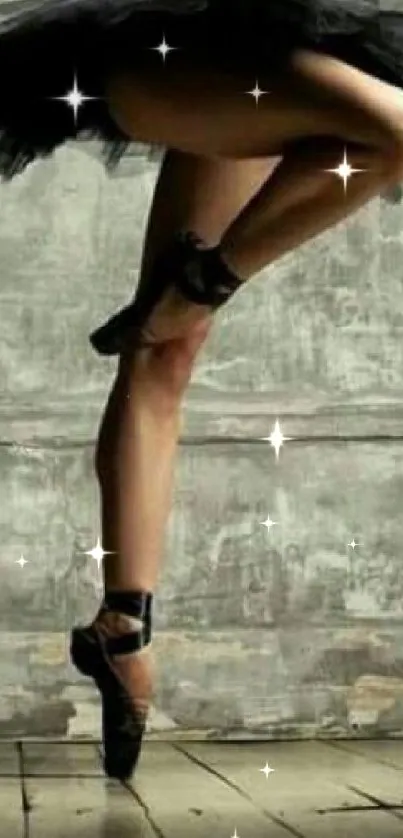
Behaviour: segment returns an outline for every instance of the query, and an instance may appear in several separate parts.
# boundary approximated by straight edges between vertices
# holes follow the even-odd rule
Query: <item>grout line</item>
[[[359,443],[366,444],[370,443],[377,444],[380,442],[403,442],[403,434],[370,434],[366,435],[332,434],[325,435],[296,435],[289,439],[287,443],[287,447],[294,444],[302,443],[310,445],[315,445],[318,443]],[[211,445],[228,446],[252,445],[268,447],[268,441],[259,436],[230,437],[232,436],[221,437],[212,435],[204,437],[200,436],[189,436],[179,441],[179,445],[183,447],[189,446],[204,447]]]
[[[103,775],[99,774],[71,773],[58,773],[54,772],[48,773],[37,773],[34,771],[29,772],[24,772],[23,780],[30,779],[62,779],[69,780],[67,779],[88,780],[104,780]],[[0,773],[0,779],[16,779],[16,773]]]
[[[393,739],[383,740],[371,739],[367,740],[357,739],[358,740],[350,739],[346,742],[351,746],[346,748],[345,741],[329,740],[317,740],[322,745],[327,745],[348,754],[360,757],[366,761],[379,764],[393,769],[397,771],[403,771],[403,766],[393,762],[392,760],[384,759],[375,754],[366,754],[361,751],[354,748],[354,745],[363,741],[368,741],[372,742],[381,741],[393,742],[401,741],[402,745],[402,753],[403,751],[403,740]]]
[[[389,804],[385,803],[382,799],[376,797],[352,785],[348,784],[345,787],[354,792],[361,797],[369,801],[377,806],[379,810],[387,812],[394,817],[400,821],[403,821],[403,813],[400,813],[396,810],[403,807],[394,807],[393,804]]]
[[[398,443],[403,441],[403,434],[372,434],[366,435],[329,434],[325,435],[296,435],[289,439],[287,446],[300,444],[315,445],[319,443],[331,444],[340,443],[378,444],[382,442]],[[259,436],[227,437],[219,436],[195,436],[182,437],[178,442],[179,447],[237,446],[252,445],[268,447],[268,441]],[[94,445],[94,440],[90,439],[85,440],[69,441],[65,439],[62,445],[55,443],[50,440],[41,440],[40,444],[32,444],[26,443],[25,447],[31,449],[54,452],[85,449]],[[15,442],[0,440],[0,448],[6,448],[15,449],[17,445]],[[18,444],[22,451],[25,446]]]
[[[152,830],[157,838],[165,838],[164,834],[151,816],[149,808],[139,794],[129,782],[121,781],[117,781],[120,786],[126,790],[129,794],[137,803]],[[102,748],[98,746],[97,750],[98,755],[102,761]]]
[[[188,744],[223,744],[227,746],[281,744],[318,743],[322,745],[345,749],[346,744],[359,744],[367,742],[401,743],[403,748],[403,736],[386,736],[376,738],[366,735],[355,734],[354,738],[345,735],[329,738],[325,736],[308,734],[304,736],[282,734],[278,732],[273,736],[259,732],[253,735],[248,730],[248,735],[240,728],[236,728],[231,732],[231,736],[218,732],[211,728],[201,730],[189,731],[184,732],[168,730],[163,737],[159,731],[149,732],[144,735],[144,745],[151,746],[181,743]],[[65,737],[61,738],[26,736],[21,740],[23,746],[39,745],[44,747],[57,745],[69,747],[83,746],[99,748],[102,744],[101,739],[91,738],[78,739]],[[0,735],[0,744],[16,744],[20,741],[14,736],[6,736]],[[262,623],[252,627],[243,627],[242,632],[246,634],[261,628],[267,629],[273,626]],[[403,625],[403,618],[393,620],[394,627]],[[170,629],[168,634],[179,634],[183,629]],[[315,628],[324,628],[325,622],[315,625]],[[339,624],[333,623],[332,627],[339,628]],[[370,620],[365,624],[371,626]],[[299,623],[294,624],[298,629]],[[64,631],[54,633],[64,633]]]
[[[172,748],[182,754],[193,763],[199,766],[218,779],[248,802],[269,820],[279,826],[288,831],[288,833],[296,838],[308,838],[298,830],[280,818],[276,816],[268,810],[256,803],[252,797],[233,781],[229,780],[226,776],[203,761],[187,751],[181,746],[175,743],[171,743]]]
[[[21,800],[23,816],[23,838],[30,838],[30,822],[29,818],[32,807],[28,795],[25,782],[23,749],[21,740],[15,743],[16,746],[18,761],[21,792]]]
[[[138,804],[142,811],[147,821],[154,833],[157,838],[165,838],[165,835],[154,820],[150,813],[149,807],[147,805],[143,800],[137,791],[129,783],[123,782],[120,784],[125,788]]]

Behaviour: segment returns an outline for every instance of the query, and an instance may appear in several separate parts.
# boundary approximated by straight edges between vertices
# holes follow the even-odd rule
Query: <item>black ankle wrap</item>
[[[153,594],[148,592],[115,591],[105,592],[102,606],[105,610],[117,612],[143,620],[149,615],[152,606]]]
[[[91,343],[100,354],[109,355],[118,354],[124,350],[129,335],[133,345],[142,346],[154,345],[155,341],[153,337],[149,340],[143,331],[151,314],[170,287],[174,286],[185,299],[196,304],[209,306],[214,311],[224,304],[243,283],[223,261],[220,246],[210,248],[192,231],[177,234],[162,250],[157,256],[151,268],[147,281],[141,285],[134,301],[111,318],[90,336]]]
[[[114,612],[138,619],[143,622],[141,630],[129,633],[116,638],[109,638],[107,643],[109,654],[130,652],[142,648],[150,643],[151,639],[153,594],[148,592],[113,591],[106,592],[101,607],[101,611]]]
[[[178,270],[173,273],[173,280],[175,285],[186,299],[197,304],[207,305],[216,310],[228,300],[243,283],[230,269],[225,263],[222,258],[220,246],[209,248],[192,231],[179,235],[176,239],[176,245],[178,249]]]

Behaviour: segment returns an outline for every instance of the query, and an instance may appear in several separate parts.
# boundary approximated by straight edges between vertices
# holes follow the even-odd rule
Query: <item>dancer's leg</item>
[[[137,291],[138,295],[149,282],[149,272],[154,258],[179,230],[194,230],[210,247],[218,244],[224,232],[243,208],[268,179],[279,162],[279,158],[257,158],[237,160],[213,159],[172,151],[165,157],[157,183],[148,225],[139,285]],[[147,322],[149,332],[159,341],[187,334],[192,327],[211,318],[211,307],[190,306],[172,285]],[[147,327],[143,330],[147,336]]]
[[[145,349],[134,353],[129,347],[120,360],[118,373],[101,426],[97,448],[96,464],[101,486],[104,550],[114,550],[113,555],[104,559],[105,582],[107,588],[141,586],[153,590],[160,560],[162,539],[170,503],[171,464],[179,427],[178,411],[181,398],[189,379],[195,354],[207,335],[211,322],[210,310],[201,318],[198,306],[198,322],[186,322],[186,336],[181,340],[172,341],[153,350]],[[148,282],[147,269],[154,253],[181,227],[190,227],[195,230],[211,245],[215,245],[240,209],[260,187],[273,167],[271,160],[229,161],[210,161],[174,152],[168,155],[162,167],[156,188],[148,225],[139,287]],[[171,315],[171,330],[175,331],[175,317]],[[142,415],[151,417],[147,423]]]
[[[188,323],[186,335],[180,339],[133,351],[129,347],[120,359],[117,377],[111,392],[100,431],[96,455],[96,466],[101,492],[102,522],[102,543],[104,550],[112,552],[104,557],[105,597],[114,592],[155,591],[161,564],[165,529],[171,506],[174,463],[180,426],[181,400],[190,378],[194,359],[208,333],[212,317],[209,313],[195,324]],[[179,227],[191,225],[213,245],[219,240],[223,231],[268,175],[271,163],[266,160],[219,163],[173,153],[165,160],[156,189],[146,237],[141,282],[147,282],[147,266],[154,250]],[[113,667],[132,700],[133,710],[140,714],[146,712],[152,692],[152,660],[146,648],[142,653],[113,656]],[[97,631],[107,637],[120,636],[141,627],[141,623],[120,612],[101,609],[95,624]],[[117,754],[118,766],[113,769],[116,775],[125,774]]]
[[[193,77],[179,78],[168,72],[162,77],[141,80],[142,88],[128,76],[111,81],[110,104],[116,119],[128,133],[139,131],[142,138],[160,141],[195,152],[228,157],[267,153],[282,155],[281,164],[222,237],[222,259],[243,280],[280,256],[341,220],[403,176],[403,92],[332,57],[309,52],[298,52],[293,56],[287,76],[262,85],[271,94],[262,98],[256,108],[241,92],[247,83],[229,79]],[[181,331],[180,311],[185,311],[185,317],[196,319],[204,314],[204,307],[182,301],[177,291],[171,290],[156,306],[148,322],[152,335],[168,336],[176,321],[176,335]],[[352,176],[345,195],[342,182],[333,174],[321,170],[338,166],[345,150],[352,166],[369,170]],[[165,328],[165,312],[169,322]]]
[[[310,137],[335,137],[377,149],[402,149],[402,135],[403,91],[337,59],[320,53],[300,51],[294,53],[280,75],[259,79],[260,87],[268,93],[260,98],[258,106],[245,92],[251,79],[242,75],[224,76],[216,72],[196,71],[178,72],[167,65],[160,72],[144,73],[141,77],[126,73],[111,77],[107,87],[108,104],[113,118],[126,134],[136,140],[160,144],[204,157],[237,158],[282,155],[289,144]]]
[[[160,344],[154,348],[143,348],[120,358],[117,377],[111,392],[100,430],[97,454],[97,470],[101,492],[102,520],[102,541],[104,550],[113,551],[103,559],[106,590],[139,590],[154,591],[161,561],[164,531],[171,504],[172,476],[177,441],[180,429],[180,408],[182,397],[190,378],[194,358],[208,332],[209,322],[200,330],[183,338]]]
[[[319,234],[344,219],[382,191],[385,187],[403,178],[403,91],[389,86],[331,58],[307,53],[298,53],[293,60],[300,78],[311,84],[318,84],[335,96],[344,98],[349,108],[355,105],[363,110],[363,125],[367,114],[377,111],[379,136],[378,140],[363,131],[360,141],[343,140],[343,131],[339,130],[339,139],[318,137],[303,139],[290,145],[275,173],[230,226],[223,238],[221,250],[225,261],[240,278],[246,279],[290,250]],[[335,169],[342,161],[345,152],[352,168],[365,170],[352,175],[345,190],[340,179],[325,169]],[[347,124],[344,133],[346,138],[359,134],[354,126],[352,135]]]
[[[388,158],[384,153],[335,140],[323,142],[319,139],[295,145],[284,157],[274,174],[224,234],[220,249],[223,260],[240,279],[246,280],[283,255],[345,219],[399,178],[399,170],[396,160]],[[344,152],[351,167],[362,171],[351,175],[345,188],[343,182],[335,173],[325,170],[334,169],[343,162]],[[403,177],[403,161],[400,165],[400,177]]]
[[[153,690],[153,661],[150,651],[151,629],[151,599],[156,585],[161,562],[164,530],[171,505],[174,461],[180,425],[180,401],[190,376],[193,360],[204,336],[201,332],[186,338],[125,354],[120,359],[117,377],[110,395],[100,431],[96,455],[96,468],[101,491],[102,521],[102,546],[111,553],[104,558],[105,594],[99,611],[90,628],[73,630],[72,659],[83,673],[92,675],[101,691],[105,772],[122,780],[129,778],[137,763]],[[79,649],[84,645],[84,656]]]

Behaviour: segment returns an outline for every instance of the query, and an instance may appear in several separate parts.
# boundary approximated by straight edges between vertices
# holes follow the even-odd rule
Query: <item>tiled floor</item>
[[[103,778],[97,745],[89,744],[49,744],[0,742],[0,838],[235,838],[372,838],[403,838],[403,745],[402,741],[242,743],[231,744],[147,742],[135,782],[126,787]],[[266,776],[261,770],[266,764],[274,770]]]

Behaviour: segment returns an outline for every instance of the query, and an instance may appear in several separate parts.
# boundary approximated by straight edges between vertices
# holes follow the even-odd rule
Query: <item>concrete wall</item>
[[[403,617],[402,594],[403,402],[403,241],[402,204],[375,200],[351,221],[287,257],[243,290],[218,317],[215,329],[199,359],[187,400],[174,506],[169,527],[166,565],[156,605],[157,695],[149,726],[153,732],[199,730],[204,735],[320,735],[393,734],[403,727]],[[96,563],[82,553],[95,545],[99,532],[97,488],[91,467],[98,420],[113,376],[115,361],[97,359],[89,347],[87,333],[128,297],[136,281],[144,224],[157,167],[149,165],[132,177],[107,178],[97,161],[77,148],[67,148],[1,190],[0,219],[0,464],[1,576],[0,599],[0,735],[97,736],[99,723],[97,695],[73,670],[65,658],[70,624],[91,617],[101,591]],[[290,441],[282,448],[278,462],[267,441],[277,418]],[[278,523],[268,532],[262,524],[268,514]],[[139,164],[127,160],[126,175]],[[28,563],[22,568],[16,562],[22,554]]]

